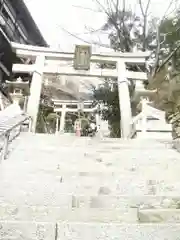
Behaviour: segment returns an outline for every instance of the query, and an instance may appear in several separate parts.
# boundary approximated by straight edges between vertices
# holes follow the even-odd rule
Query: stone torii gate
[[[34,64],[13,64],[13,69],[12,69],[14,73],[27,73],[32,74],[32,78],[29,101],[28,102],[27,112],[32,118],[32,127],[31,131],[35,132],[41,89],[44,76],[60,75],[79,76],[106,78],[111,77],[118,79],[119,94],[121,117],[121,129],[123,138],[127,138],[131,135],[132,123],[131,125],[132,118],[130,100],[128,85],[128,79],[138,80],[142,80],[142,81],[147,79],[146,73],[140,72],[134,72],[126,70],[126,64],[144,64],[149,53],[145,52],[131,53],[100,53],[90,54],[90,46],[80,46],[79,57],[81,58],[83,51],[86,56],[85,63],[81,60],[79,61],[79,65],[83,65],[84,64],[89,67],[81,68],[81,66],[78,69],[78,64],[74,64],[74,66],[61,66],[61,61],[68,61],[71,63],[77,55],[71,52],[59,52],[50,48],[39,47],[14,43],[12,43],[12,47],[14,51],[18,57],[31,60]],[[97,63],[112,63],[116,64],[116,69],[101,69],[97,68]]]
[[[93,103],[93,101],[89,100],[83,102],[83,106],[78,106],[82,104],[78,102],[80,101],[74,100],[52,100],[54,104],[54,113],[55,111],[58,115],[59,111],[61,114],[61,119],[57,118],[56,127],[56,134],[59,128],[60,132],[64,132],[65,122],[66,113],[74,113],[80,111],[78,110],[82,110],[85,113],[92,113],[98,110],[99,104],[93,107],[91,107]],[[96,114],[96,120],[98,126],[100,122],[100,118],[99,114]],[[73,108],[71,107],[68,106],[73,106]],[[60,119],[60,123],[59,125],[59,121]]]

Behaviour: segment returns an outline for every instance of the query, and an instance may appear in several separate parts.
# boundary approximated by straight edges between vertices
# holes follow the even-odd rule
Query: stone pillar
[[[147,100],[146,99],[142,99],[142,114],[143,112],[142,121],[142,134],[145,135],[147,131],[147,106],[146,108],[147,104]]]
[[[95,116],[96,121],[96,125],[99,131],[100,127],[100,116],[97,112]]]
[[[59,131],[59,116],[57,112],[56,123],[56,135],[58,135]]]
[[[126,66],[124,61],[123,60],[119,60],[117,63],[118,75],[118,85],[119,99],[121,118],[120,124],[121,126],[121,137],[125,139],[129,138],[129,137],[131,134],[131,125],[132,117],[130,100],[130,96],[129,92],[128,81],[126,77]]]
[[[1,110],[0,108],[1,111],[4,110],[4,107],[2,94],[0,94],[0,106]]]
[[[64,132],[65,124],[66,110],[66,104],[63,104],[62,107],[61,115],[60,122],[60,133],[63,133]]]
[[[35,133],[36,129],[37,118],[38,114],[40,100],[41,92],[43,77],[43,73],[44,63],[45,59],[44,56],[38,56],[36,59],[35,66],[36,68],[34,73],[33,74],[30,90],[30,94],[27,107],[27,112],[32,118],[31,132]]]
[[[24,100],[24,104],[23,109],[25,113],[27,111],[28,97],[28,96],[25,96]]]

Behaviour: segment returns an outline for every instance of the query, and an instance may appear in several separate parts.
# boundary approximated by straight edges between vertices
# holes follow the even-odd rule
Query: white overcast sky
[[[106,17],[103,13],[82,9],[82,8],[87,8],[98,10],[98,7],[94,0],[29,0],[24,0],[38,26],[47,42],[52,46],[58,47],[62,50],[72,50],[75,44],[82,43],[81,41],[71,36],[63,30],[63,28],[76,35],[88,41],[92,40],[99,40],[99,35],[92,36],[87,34],[82,34],[88,32],[85,26],[95,29],[97,29],[101,27],[105,21]],[[170,0],[152,0],[151,11],[154,15],[158,16],[163,15],[166,10]],[[133,1],[133,7],[136,5],[136,11],[139,11],[139,6],[136,4],[137,0],[128,0],[132,3]],[[103,43],[108,43],[107,35],[100,36]],[[81,8],[73,7],[75,6],[81,6]],[[148,0],[144,0],[145,3]],[[97,48],[93,50],[98,50]],[[104,0],[100,0],[101,2]]]

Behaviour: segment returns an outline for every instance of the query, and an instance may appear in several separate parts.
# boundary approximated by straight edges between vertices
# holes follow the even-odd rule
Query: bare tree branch
[[[156,72],[158,66],[159,60],[160,50],[161,46],[160,41],[160,34],[159,27],[157,24],[156,31],[156,36],[157,46],[155,58],[154,68],[153,69],[152,76],[154,76]]]
[[[165,12],[164,13],[163,18],[162,16],[161,22],[170,14],[174,12],[176,8],[176,6],[168,15],[168,10],[170,9],[174,2],[177,2],[177,0],[171,0]]]
[[[127,34],[125,31],[125,28],[123,27],[122,31],[121,29],[120,29],[118,25],[117,17],[116,15],[114,20],[114,15],[113,15],[107,11],[105,7],[98,1],[100,0],[94,0],[100,7],[108,17],[116,30],[116,32],[120,43],[121,37],[121,30],[123,35],[125,38]],[[123,0],[123,8],[120,20],[121,20],[121,24],[122,22],[124,26],[125,8],[125,0]],[[124,44],[126,45],[126,51],[129,52],[131,51],[130,46],[130,42],[129,44],[130,38],[127,38],[125,42],[124,40]],[[119,1],[118,1],[115,3],[119,5]],[[118,14],[119,16],[119,12],[118,10]]]
[[[94,41],[91,42],[84,39],[80,37],[73,33],[72,33],[66,29],[59,25],[60,28],[65,32],[71,36],[85,43],[92,45],[100,46],[106,48],[110,48],[111,50],[111,47],[110,46],[106,44],[102,44]]]
[[[94,12],[101,13],[104,11],[99,10],[86,7],[76,5],[72,5],[72,7],[81,9],[90,11]]]
[[[160,71],[160,70],[165,64],[166,63],[170,60],[177,51],[180,48],[177,48],[173,51],[171,53],[163,63],[163,64],[158,67],[159,60],[160,54],[160,52],[162,44],[165,40],[162,42],[160,42],[160,27],[162,23],[168,15],[167,16],[168,11],[171,7],[174,4],[172,3],[177,3],[177,0],[171,0],[169,3],[169,4],[165,12],[164,13],[163,17],[160,20],[158,24],[157,22],[156,33],[156,38],[157,46],[155,59],[154,68],[152,74],[152,76],[155,76],[156,72]],[[172,33],[168,33],[163,37],[165,37],[169,34],[170,34]],[[172,13],[175,9],[171,12]]]
[[[116,16],[118,14],[119,10],[119,0],[117,0],[116,4],[115,8],[116,6]]]
[[[106,0],[106,3],[109,14],[112,14],[114,11],[112,7],[112,2],[108,0]],[[114,2],[113,1],[113,3],[114,3]]]
[[[144,10],[142,5],[142,1],[140,0],[139,1],[139,3],[142,15],[145,16]]]
[[[144,52],[147,48],[147,38],[146,33],[147,35],[146,31],[147,33],[147,22],[148,12],[151,1],[152,0],[148,0],[145,10],[143,8],[142,0],[139,0],[139,3],[142,15],[143,15],[143,45],[142,49]]]

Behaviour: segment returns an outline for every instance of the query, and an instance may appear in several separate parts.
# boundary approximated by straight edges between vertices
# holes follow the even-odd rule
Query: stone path
[[[157,240],[161,239],[176,240],[180,239],[180,154],[171,149],[171,144],[165,141],[144,139],[124,141],[116,139],[108,139],[102,140],[62,136],[42,135],[32,135],[23,133],[17,140],[15,146],[8,159],[1,163],[0,172],[0,239],[5,240],[92,240],[100,239],[144,240],[150,239]]]

